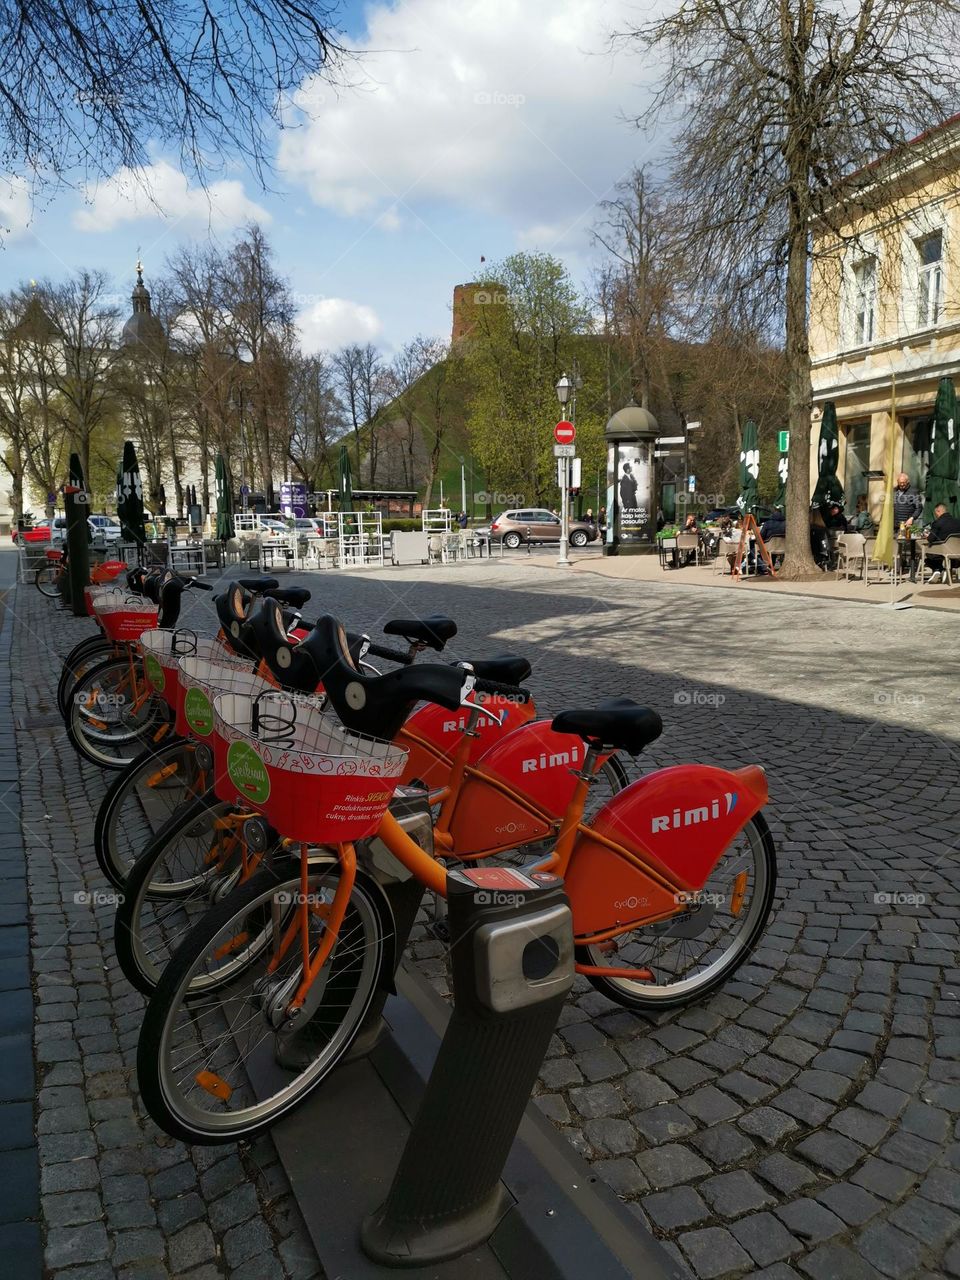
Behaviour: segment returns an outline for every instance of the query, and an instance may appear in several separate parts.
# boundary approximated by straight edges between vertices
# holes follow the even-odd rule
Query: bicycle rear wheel
[[[70,700],[67,730],[71,743],[78,752],[102,768],[122,769],[138,756],[148,742],[159,743],[169,730],[166,704],[161,702],[142,688],[135,670],[126,655],[106,659],[93,667],[77,682]]]
[[[264,868],[213,909],[193,929],[167,967],[147,1008],[138,1044],[137,1075],[143,1101],[155,1122],[172,1136],[195,1145],[233,1142],[264,1130],[303,1101],[347,1052],[382,978],[390,913],[380,891],[361,874],[357,877],[335,948],[311,988],[301,1019],[288,1026],[281,1013],[302,975],[302,953],[297,941],[272,973],[267,967],[301,899],[300,867],[288,861],[283,868]],[[308,884],[309,901],[320,909],[310,914],[312,943],[318,942],[325,928],[320,910],[332,901],[340,873],[338,863],[332,859],[313,862]],[[192,993],[197,975],[204,975],[217,988],[199,996]]]
[[[157,745],[145,748],[112,782],[98,810],[94,831],[94,847],[101,870],[116,888],[123,890],[127,876],[147,846],[181,806],[195,798],[202,775],[196,761],[195,743],[191,740],[171,736]]]
[[[60,565],[43,565],[36,572],[34,581],[37,588],[43,595],[49,598],[57,598],[59,594],[59,579],[62,571]]]
[[[664,922],[636,929],[605,943],[577,947],[577,962],[601,969],[651,969],[653,981],[642,981],[595,973],[587,975],[594,986],[619,1004],[642,1011],[664,1010],[690,1004],[720,986],[745,961],[761,937],[771,910],[776,886],[776,854],[771,834],[761,813],[749,820],[724,852],[690,909]]]

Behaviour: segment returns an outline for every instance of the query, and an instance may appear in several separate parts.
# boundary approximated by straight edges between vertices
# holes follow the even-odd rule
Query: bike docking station
[[[583,1280],[584,1275],[602,1280],[676,1280],[681,1274],[670,1257],[529,1099],[574,973],[572,918],[562,881],[551,873],[502,867],[452,868],[447,875],[453,1008],[413,969],[399,964],[394,988],[368,1015],[349,1061],[337,1068],[301,1109],[272,1129],[276,1146],[326,1275],[344,1280],[372,1280],[402,1268],[411,1276],[434,1280]],[[408,881],[389,887],[397,907],[397,961],[423,892]]]

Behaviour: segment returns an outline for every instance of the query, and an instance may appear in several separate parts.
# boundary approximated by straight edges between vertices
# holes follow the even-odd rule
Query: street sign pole
[[[562,471],[561,502],[561,522],[560,553],[557,563],[558,567],[570,567],[570,562],[568,557],[569,527],[568,502],[569,486],[569,460],[566,456],[560,459]]]

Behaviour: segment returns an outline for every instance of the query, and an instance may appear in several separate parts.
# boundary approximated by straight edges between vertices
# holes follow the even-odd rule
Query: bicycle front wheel
[[[165,706],[141,685],[134,666],[125,655],[107,659],[91,668],[75,685],[70,701],[67,729],[71,743],[78,752],[102,768],[122,769],[139,755],[147,741],[159,742],[167,733]]]
[[[577,948],[577,962],[598,969],[649,969],[654,977],[649,982],[595,972],[587,975],[594,986],[619,1004],[642,1011],[664,1010],[690,1004],[717,988],[745,961],[761,937],[771,909],[776,886],[776,853],[769,829],[761,813],[749,820],[724,852],[689,909],[669,920],[636,929],[606,942]]]
[[[156,746],[147,747],[112,782],[98,810],[94,831],[94,847],[101,870],[116,888],[123,889],[127,876],[148,844],[181,806],[196,797],[202,776],[196,762],[196,754],[194,741],[171,736]]]
[[[59,679],[56,697],[59,711],[64,720],[68,719],[71,694],[77,681],[94,666],[109,657],[114,656],[114,646],[100,633],[88,637],[73,648],[64,661]]]
[[[152,995],[170,959],[199,920],[256,869],[251,852],[244,845],[242,824],[231,820],[238,812],[209,793],[182,807],[149,844],[129,874],[115,920],[115,948],[120,967],[130,983],[145,995]],[[200,972],[192,980],[191,994],[224,981],[223,969],[211,974]],[[276,845],[265,857],[279,853]]]
[[[143,1102],[154,1121],[170,1135],[192,1144],[218,1144],[254,1136],[291,1111],[317,1087],[348,1050],[382,978],[390,913],[378,888],[358,875],[333,952],[311,987],[301,1019],[289,1025],[282,1014],[302,975],[302,950],[299,937],[277,964],[270,966],[280,942],[302,899],[299,866],[288,861],[282,868],[264,868],[210,911],[188,936],[167,967],[147,1008],[138,1044],[137,1073]],[[325,930],[323,907],[332,903],[341,870],[332,859],[312,863],[308,886],[311,944],[316,945]],[[194,995],[194,983],[201,974],[213,979],[217,989]]]

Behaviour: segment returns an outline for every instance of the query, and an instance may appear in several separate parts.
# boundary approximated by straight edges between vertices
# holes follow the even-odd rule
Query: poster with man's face
[[[632,445],[622,444],[615,450],[610,448],[608,462],[608,486],[612,483],[618,514],[618,532],[622,541],[648,540],[651,536],[652,478],[652,462],[649,444]]]

